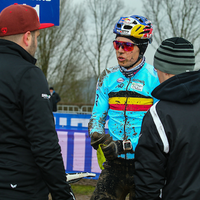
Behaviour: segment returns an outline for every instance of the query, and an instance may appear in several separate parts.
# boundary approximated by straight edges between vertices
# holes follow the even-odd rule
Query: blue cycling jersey
[[[159,80],[156,71],[153,66],[150,65],[145,62],[144,66],[132,77],[128,78],[124,76],[120,70],[119,66],[114,67],[104,70],[98,80],[95,101],[92,115],[89,124],[89,132],[90,136],[95,132],[101,133],[101,134],[105,133],[105,128],[104,130],[107,114],[109,118],[108,123],[108,128],[110,136],[112,136],[113,140],[130,140],[134,151],[136,146],[137,145],[143,117],[147,111],[158,99],[153,98],[151,94],[152,90],[159,84]],[[133,159],[135,154],[128,153],[119,155],[119,157],[129,159]]]

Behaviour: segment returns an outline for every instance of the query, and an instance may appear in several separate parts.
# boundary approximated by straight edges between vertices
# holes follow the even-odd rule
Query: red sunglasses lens
[[[120,47],[121,46],[124,51],[132,51],[134,48],[134,44],[132,43],[127,42],[113,41],[113,45],[116,50],[118,50]]]

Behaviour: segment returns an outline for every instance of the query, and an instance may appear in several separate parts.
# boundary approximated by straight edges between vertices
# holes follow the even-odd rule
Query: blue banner
[[[56,26],[59,26],[59,0],[0,0],[0,11],[1,11],[6,7],[15,3],[21,4],[25,4],[33,7],[37,12],[41,23],[52,23]]]
[[[96,150],[93,149],[90,144],[90,138],[88,132],[88,125],[91,115],[89,114],[71,114],[59,113],[55,112],[54,115],[55,125],[59,140],[59,145],[60,143],[64,163],[65,167],[66,173],[87,172],[95,173],[97,176],[91,179],[98,179],[101,170],[98,164],[96,153]],[[107,122],[106,124],[105,129],[106,133],[108,131],[107,126]]]

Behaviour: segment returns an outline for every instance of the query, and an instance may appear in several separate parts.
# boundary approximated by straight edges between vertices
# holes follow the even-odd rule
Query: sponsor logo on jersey
[[[133,82],[131,86],[131,88],[138,91],[142,91],[143,89],[143,84],[139,83],[137,83]]]
[[[117,82],[120,83],[124,82],[124,78],[119,78],[118,77]]]

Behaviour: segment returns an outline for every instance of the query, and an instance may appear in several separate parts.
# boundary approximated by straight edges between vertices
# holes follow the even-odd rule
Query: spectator
[[[54,200],[70,200],[75,199],[70,186],[66,181],[66,176],[57,134],[55,129],[54,120],[49,99],[50,95],[48,85],[45,77],[43,73],[39,68],[35,66],[36,59],[33,57],[37,48],[37,38],[40,33],[39,29],[47,28],[53,26],[53,24],[40,24],[37,12],[31,7],[27,5],[14,4],[7,7],[0,12],[0,80],[0,119],[0,185],[0,200],[47,200],[50,192]]]
[[[135,160],[135,172],[136,200],[153,200],[157,199],[170,200],[195,200],[199,199],[200,193],[200,161],[199,156],[200,136],[199,132],[200,126],[197,119],[200,119],[200,71],[194,71],[195,61],[195,56],[193,46],[190,42],[183,38],[179,37],[173,37],[163,41],[157,50],[154,57],[154,67],[157,68],[160,85],[153,90],[152,96],[160,100],[157,104],[153,105],[144,117],[139,141],[136,149]]]
[[[61,99],[58,93],[55,92],[53,87],[50,87],[50,91],[51,97],[52,108],[53,112],[56,112],[57,110],[57,104]]]
[[[152,40],[152,34],[153,28],[151,22],[144,17],[136,15],[121,17],[115,25],[113,31],[117,35],[113,43],[116,53],[117,60],[119,65],[114,67],[109,68],[103,71],[98,81],[96,93],[96,97],[92,115],[89,124],[89,132],[91,139],[91,144],[95,150],[101,147],[106,158],[106,162],[105,162],[96,187],[91,199],[92,200],[106,200],[125,199],[128,193],[130,193],[130,199],[134,199],[134,184],[133,180],[134,168],[134,153],[140,131],[142,119],[147,110],[151,107],[156,100],[151,96],[151,92],[159,83],[158,77],[154,67],[146,63],[144,54],[148,45]],[[104,127],[107,115],[109,116],[109,121],[108,125],[109,133],[105,134]]]

